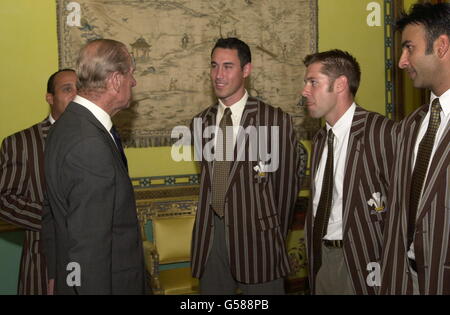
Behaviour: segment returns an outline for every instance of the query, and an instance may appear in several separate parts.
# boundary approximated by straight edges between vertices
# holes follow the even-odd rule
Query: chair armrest
[[[144,256],[146,268],[150,276],[151,285],[153,292],[161,290],[159,279],[159,256],[154,243],[147,240],[143,242]]]

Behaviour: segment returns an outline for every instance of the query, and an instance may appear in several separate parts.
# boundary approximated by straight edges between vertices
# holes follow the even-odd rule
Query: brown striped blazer
[[[447,125],[435,153],[430,162],[430,168],[425,182],[422,198],[418,206],[416,224],[414,248],[418,273],[419,289],[421,294],[450,294],[450,125]],[[388,200],[390,211],[385,231],[385,238],[382,265],[382,273],[381,294],[412,294],[412,282],[409,271],[407,255],[407,229],[409,202],[409,194],[411,182],[414,148],[420,126],[429,109],[429,105],[424,105],[401,122],[390,193]]]
[[[279,138],[269,140],[278,142],[280,151],[278,168],[275,172],[267,173],[265,177],[258,176],[254,168],[258,163],[247,158],[243,161],[236,161],[237,153],[235,148],[235,159],[231,166],[227,186],[224,216],[226,231],[226,236],[231,272],[236,281],[248,284],[262,283],[283,277],[289,273],[290,269],[285,242],[288,230],[292,217],[294,204],[300,188],[300,160],[297,150],[297,143],[292,124],[291,117],[280,109],[272,107],[253,97],[249,97],[243,112],[240,125],[245,129],[249,126],[279,126]],[[192,272],[194,277],[201,278],[213,242],[213,211],[210,206],[212,198],[211,193],[213,163],[203,159],[201,163],[200,196],[193,233],[192,244]],[[218,104],[206,109],[196,117],[202,119],[201,132],[209,126],[216,126],[216,116],[218,108]],[[196,150],[202,151],[208,141],[213,141],[213,137],[202,140]],[[248,141],[246,141],[245,154],[249,151]]]
[[[44,177],[44,142],[51,125],[49,119],[45,120],[29,128],[16,133],[4,139],[1,147],[0,156],[0,218],[8,222],[25,229],[25,235],[20,266],[18,294],[47,294],[47,272],[40,239],[42,204],[44,197],[45,182]]]
[[[389,188],[389,181],[390,171],[393,159],[394,139],[396,123],[379,114],[367,111],[357,105],[354,115],[350,132],[345,167],[343,190],[343,246],[344,256],[356,294],[376,294],[376,288],[368,286],[366,280],[368,276],[367,265],[371,262],[380,262],[381,253],[384,212],[376,212],[373,206],[367,205],[373,193],[378,192],[387,199]],[[313,144],[311,168],[311,196],[306,221],[306,236],[309,267],[309,276],[311,292],[315,291],[315,276],[318,270],[313,270],[314,261],[312,241],[313,221],[313,203],[315,192],[314,180],[326,142],[327,135],[325,127],[318,131],[313,140]]]

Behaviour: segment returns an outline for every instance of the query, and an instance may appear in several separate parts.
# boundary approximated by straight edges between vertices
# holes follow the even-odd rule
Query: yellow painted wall
[[[0,138],[31,125],[44,118],[48,111],[45,100],[45,85],[49,74],[57,70],[57,61],[56,12],[55,1],[49,0],[44,1],[26,0],[0,0],[0,26],[1,32],[0,47],[1,51],[0,66],[1,71],[0,82]]]
[[[379,112],[385,115],[385,79],[384,56],[384,1],[380,0],[376,1],[358,0],[319,0],[319,51],[337,48],[348,51],[357,59],[360,64],[362,73],[361,82],[356,98],[356,102],[363,107],[369,110]],[[368,26],[367,21],[367,17],[372,11],[366,10],[368,3],[377,2],[381,8],[381,26]]]

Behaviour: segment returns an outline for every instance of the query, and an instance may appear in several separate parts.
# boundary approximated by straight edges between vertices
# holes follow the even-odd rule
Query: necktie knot
[[[225,110],[222,118],[220,124],[221,128],[223,126],[231,126],[232,124],[231,116],[232,112],[231,112],[230,108],[227,107]]]
[[[431,107],[430,118],[430,124],[436,123],[440,124],[440,115],[441,107],[440,103],[439,98],[435,98],[432,103]]]
[[[432,103],[432,109],[440,110],[440,103],[439,98],[435,98]]]

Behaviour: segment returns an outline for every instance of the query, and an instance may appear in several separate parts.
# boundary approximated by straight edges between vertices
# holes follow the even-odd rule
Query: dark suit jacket
[[[377,288],[368,286],[366,280],[369,273],[367,266],[371,261],[380,263],[381,253],[384,212],[378,213],[373,206],[368,206],[368,201],[373,198],[372,194],[378,192],[387,199],[389,188],[389,181],[390,171],[393,160],[393,153],[395,130],[395,123],[381,115],[367,111],[357,105],[354,115],[350,132],[345,167],[343,190],[343,245],[344,255],[356,294],[375,294]],[[314,181],[327,137],[325,126],[314,136],[311,170],[311,198],[306,220],[306,235],[309,266],[309,279],[312,292],[315,288],[315,276],[317,272],[313,267],[314,258],[313,254],[312,237],[314,220],[313,213],[313,201],[315,193]]]
[[[259,100],[249,97],[243,112],[240,125],[245,129],[249,126],[279,126],[279,136],[276,140],[270,137],[270,141],[276,141],[279,145],[279,167],[277,171],[269,173],[260,177],[254,169],[259,161],[251,161],[247,158],[243,161],[236,161],[237,157],[236,146],[234,154],[235,158],[230,170],[227,186],[224,215],[226,239],[230,263],[231,273],[237,281],[250,284],[260,283],[276,279],[288,274],[290,270],[285,241],[292,216],[293,208],[300,186],[299,175],[300,171],[297,145],[290,116],[279,109],[265,104]],[[200,195],[192,241],[192,268],[194,277],[201,278],[212,245],[213,237],[213,212],[210,208],[213,164],[203,159],[201,165]],[[201,131],[210,126],[216,126],[216,116],[218,108],[217,103],[195,117],[201,119]],[[212,141],[213,137],[201,141],[196,149],[201,153],[207,142]],[[249,150],[248,140],[242,147],[246,155]]]
[[[44,174],[44,143],[51,124],[48,118],[43,121],[4,139],[0,154],[0,218],[6,221],[25,229],[25,235],[20,266],[18,294],[47,294],[47,271],[40,238],[42,208],[45,187]]]
[[[423,194],[417,211],[414,248],[418,273],[420,294],[450,294],[450,125],[447,125],[434,155],[430,161],[429,171],[424,186]],[[414,147],[421,124],[429,109],[429,105],[424,105],[402,121],[396,151],[396,155],[389,199],[389,206],[391,210],[385,231],[385,238],[383,255],[381,293],[386,294],[412,294],[412,281],[409,272],[407,254],[409,248],[407,244],[407,228],[412,171]]]
[[[51,209],[44,207],[43,233],[49,264],[49,277],[56,277],[55,294],[144,294],[144,261],[133,190],[127,171],[121,159],[120,154],[110,134],[92,114],[88,109],[72,101],[64,113],[55,124],[48,136],[45,153],[45,171],[48,199]],[[73,269],[66,271],[67,265],[73,261],[81,266],[81,286],[69,287],[66,281],[68,274],[73,281]]]

